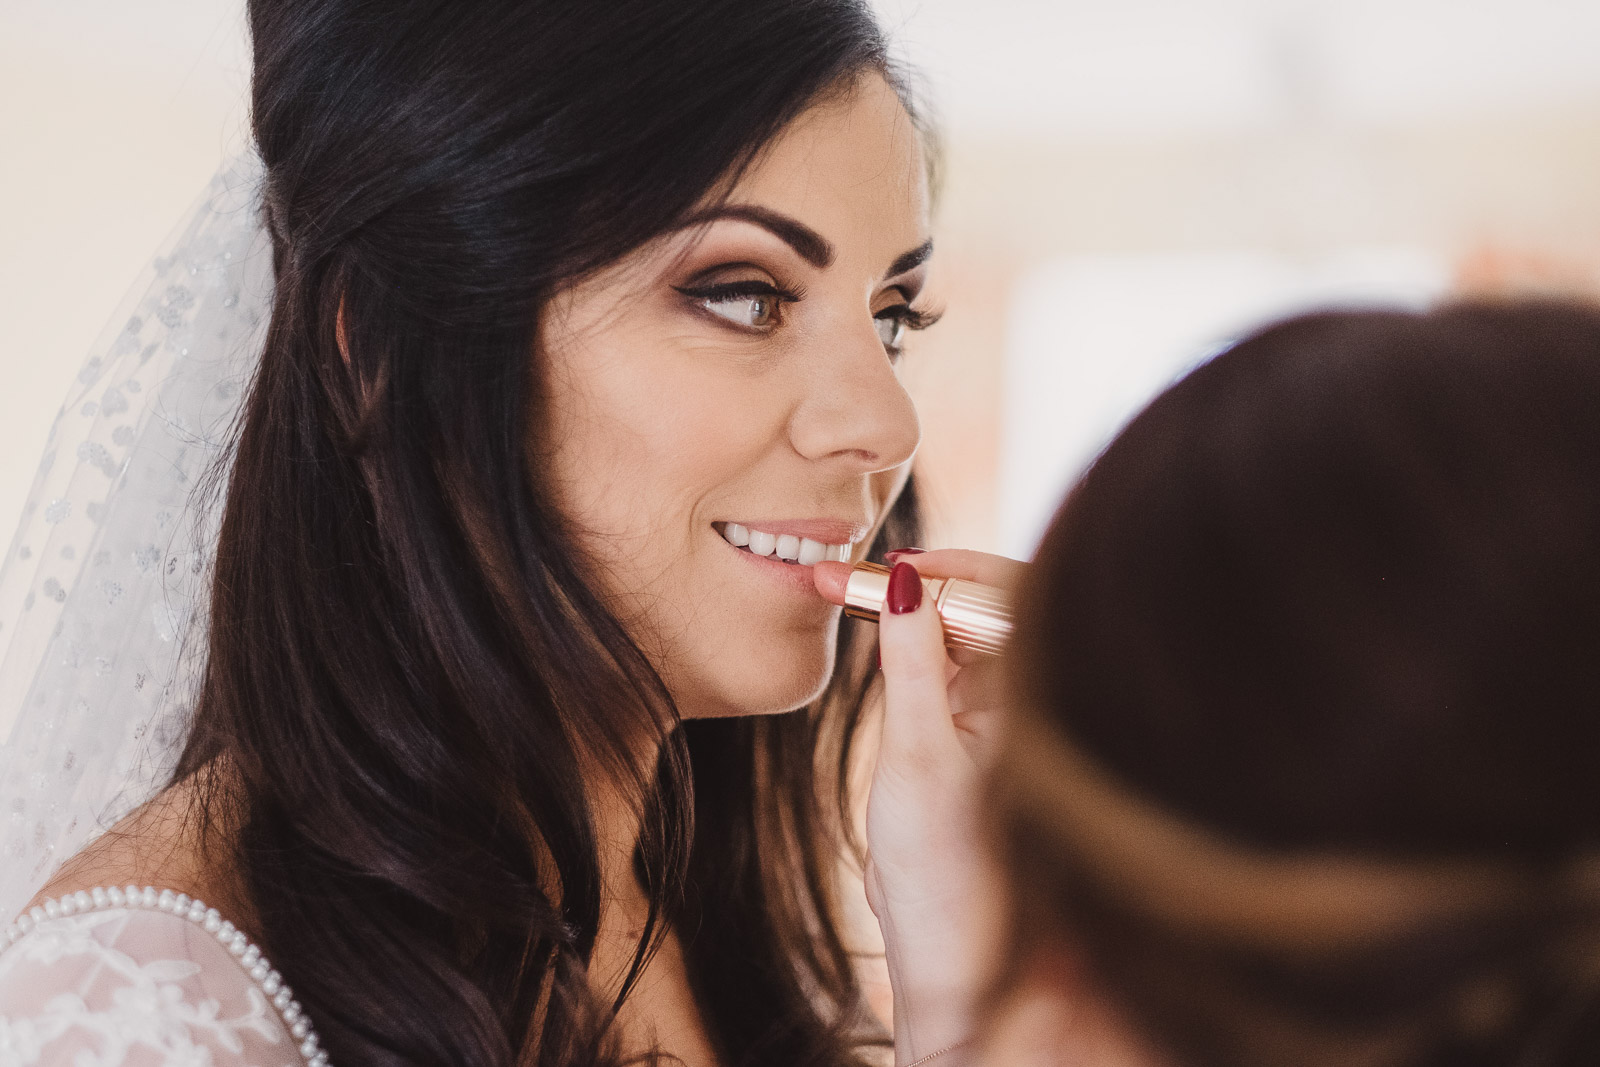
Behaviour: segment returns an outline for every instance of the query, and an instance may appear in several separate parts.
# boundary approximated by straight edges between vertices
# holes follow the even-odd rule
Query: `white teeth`
[[[775,535],[757,530],[749,530],[749,537],[748,548],[754,555],[765,556],[771,555],[776,547],[777,539]]]
[[[848,562],[852,548],[851,544],[838,545],[828,544],[790,534],[772,534],[732,522],[722,524],[722,536],[733,546],[742,547],[759,556],[772,556],[804,566],[811,566],[826,560]]]

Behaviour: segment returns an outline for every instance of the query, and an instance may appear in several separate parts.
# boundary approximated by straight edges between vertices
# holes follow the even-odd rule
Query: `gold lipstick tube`
[[[997,655],[1012,632],[1013,617],[1007,596],[998,589],[967,580],[923,577],[924,597],[932,601],[942,620],[946,645]],[[862,562],[854,565],[845,587],[845,615],[877,622],[886,602],[890,568],[873,562]]]

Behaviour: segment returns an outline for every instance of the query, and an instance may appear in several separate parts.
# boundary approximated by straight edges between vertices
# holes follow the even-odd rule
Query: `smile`
[[[760,557],[768,557],[802,566],[810,566],[826,560],[845,562],[849,559],[853,541],[842,543],[827,543],[791,533],[771,532],[733,522],[721,523],[719,532],[729,544]]]

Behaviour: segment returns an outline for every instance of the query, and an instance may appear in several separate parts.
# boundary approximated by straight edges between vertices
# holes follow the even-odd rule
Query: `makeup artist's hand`
[[[1005,589],[1014,589],[1024,566],[1016,561],[970,551],[947,550],[901,555],[890,581],[890,599],[879,619],[879,642],[885,689],[881,741],[868,804],[867,896],[884,935],[894,995],[896,1062],[903,1065],[970,1038],[974,1031],[973,1002],[986,973],[994,934],[999,893],[981,841],[978,814],[980,772],[997,739],[999,723],[997,658],[963,650],[946,651],[939,617],[922,591],[919,576],[964,578]],[[969,1053],[938,1058],[937,1067],[968,1062]]]

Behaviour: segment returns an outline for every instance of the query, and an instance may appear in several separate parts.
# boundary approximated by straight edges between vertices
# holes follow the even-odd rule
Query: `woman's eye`
[[[899,304],[879,310],[874,317],[878,336],[891,359],[898,359],[903,353],[903,345],[906,332],[926,329],[939,321],[940,313],[919,310],[908,304]]]
[[[799,292],[780,289],[764,281],[751,280],[696,287],[680,287],[678,291],[693,300],[695,305],[739,328],[756,331],[765,331],[781,325],[784,304],[800,300]]]
[[[748,328],[763,328],[776,324],[778,317],[778,299],[769,295],[736,295],[703,299],[702,304],[707,310],[740,326]]]
[[[894,308],[886,312],[881,312],[875,319],[877,334],[885,349],[891,353],[897,353],[902,345],[906,328],[906,321]]]

